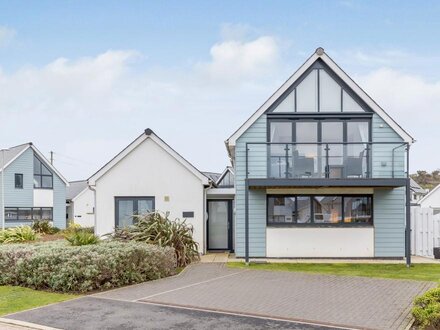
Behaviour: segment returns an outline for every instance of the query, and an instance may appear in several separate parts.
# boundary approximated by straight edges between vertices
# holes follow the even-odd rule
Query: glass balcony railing
[[[373,143],[247,143],[246,165],[249,178],[283,178],[300,179],[323,178],[335,179],[344,178],[405,178],[407,171],[407,143],[389,143],[383,142]]]

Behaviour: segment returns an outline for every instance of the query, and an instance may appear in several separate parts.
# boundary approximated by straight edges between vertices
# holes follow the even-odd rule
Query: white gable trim
[[[31,144],[27,144],[29,145],[22,150],[14,157],[8,162],[4,164],[3,168],[5,169],[17,159],[27,150],[31,147]],[[2,169],[0,166],[0,172],[1,174]],[[1,154],[0,152],[0,156],[1,158]]]
[[[45,164],[48,167],[67,185],[65,186],[69,186],[69,182],[67,180],[47,159],[32,143],[29,143],[28,146],[21,151],[13,158],[7,163],[4,166],[5,169],[17,159],[26,151],[30,148],[32,149]],[[1,173],[1,169],[0,167],[0,171]]]
[[[440,189],[440,184],[439,184],[429,192],[422,198],[416,203],[419,204],[420,204],[436,193],[436,191]]]
[[[321,48],[318,48],[316,52],[276,91],[244,124],[225,141],[227,146],[230,148],[235,146],[237,140],[259,117],[265,113],[288,88],[294,84],[297,79],[319,58],[321,58],[346,84],[380,117],[406,142],[411,143],[416,141],[383,110],[380,106],[353,81]]]
[[[217,186],[229,171],[232,175],[235,175],[233,170],[230,166],[226,167],[222,174],[219,177],[215,183]]]
[[[185,159],[181,156],[173,149],[150,130],[148,129],[136,139],[99,170],[88,179],[89,186],[94,186],[99,178],[106,174],[109,170],[123,159],[130,153],[138,146],[146,140],[151,139],[192,173],[198,178],[200,179],[203,185],[209,185],[209,179],[204,175],[190,163]]]

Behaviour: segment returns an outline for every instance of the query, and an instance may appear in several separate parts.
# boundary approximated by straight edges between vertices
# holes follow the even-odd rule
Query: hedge
[[[416,326],[421,329],[440,329],[440,287],[439,287],[426,291],[422,296],[417,297],[414,302],[414,306],[412,310],[412,313],[414,317]]]
[[[102,242],[96,245],[70,246],[65,242],[58,241],[44,243],[28,244],[0,245],[0,285],[15,285],[32,288],[62,292],[83,292],[113,288],[160,278],[174,274],[176,269],[176,262],[174,250],[168,247],[160,247],[137,242],[120,242],[114,241]]]

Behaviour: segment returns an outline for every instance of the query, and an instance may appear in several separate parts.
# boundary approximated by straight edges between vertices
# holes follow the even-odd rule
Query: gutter
[[[203,249],[202,254],[206,254],[207,250],[207,241],[208,237],[207,232],[207,223],[208,219],[207,214],[207,190],[213,188],[213,182],[210,178],[208,186],[204,186],[203,191]]]
[[[88,188],[92,191],[93,191],[94,199],[94,234],[97,235],[97,211],[96,194],[96,189],[95,187],[88,184]]]

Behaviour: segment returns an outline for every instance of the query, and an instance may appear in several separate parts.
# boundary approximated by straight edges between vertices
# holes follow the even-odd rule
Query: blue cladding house
[[[30,225],[33,221],[42,219],[53,221],[53,225],[59,228],[66,228],[66,186],[68,182],[50,163],[36,147],[31,142],[0,151],[0,175],[0,206],[4,199],[4,214],[0,214],[0,223],[2,223],[4,216],[5,227],[12,227],[22,225]],[[2,198],[2,191],[4,191],[4,198]],[[4,173],[1,173],[3,167]]]
[[[415,141],[327,55],[321,47],[313,55],[225,142],[233,164],[235,175],[235,209],[234,242],[235,252],[238,257],[288,257],[401,258],[406,256],[408,244],[407,231],[409,201],[408,156],[410,145]]]

